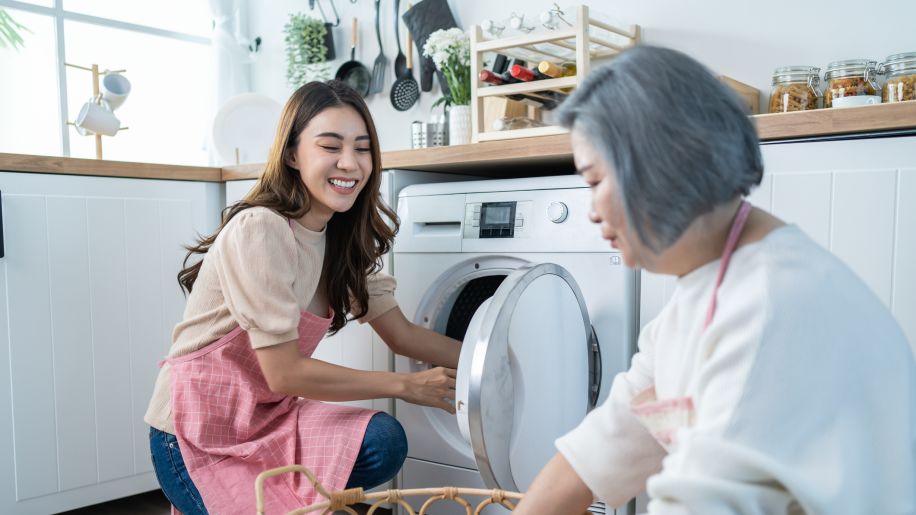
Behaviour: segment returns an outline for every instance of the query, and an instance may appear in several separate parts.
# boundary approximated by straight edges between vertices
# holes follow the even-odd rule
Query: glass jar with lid
[[[773,113],[810,110],[817,109],[818,89],[820,69],[812,66],[787,66],[774,69],[772,80],[772,90],[770,95],[768,112]]]
[[[846,107],[871,104],[877,104],[881,102],[876,81],[877,75],[877,61],[862,59],[853,60],[836,61],[829,64],[825,76],[826,85],[823,96],[825,108],[836,107]]]
[[[882,102],[898,102],[916,100],[916,52],[889,55],[879,67],[879,72],[886,73],[886,82],[882,89]]]

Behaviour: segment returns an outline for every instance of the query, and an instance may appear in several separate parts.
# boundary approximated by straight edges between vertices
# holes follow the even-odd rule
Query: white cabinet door
[[[167,353],[174,325],[179,321],[185,304],[175,278],[185,253],[182,246],[192,242],[196,234],[214,230],[222,202],[221,185],[214,183],[87,177],[0,172],[0,187],[5,254],[0,263],[0,513],[35,514],[51,513],[158,488],[149,457],[148,428],[142,419],[151,394],[159,360]]]
[[[916,201],[916,137],[890,137],[886,138],[770,144],[762,146],[765,165],[764,183],[749,197],[752,202],[788,222],[796,224],[817,242],[838,256],[868,285],[893,313],[916,352]],[[674,279],[642,272],[641,325],[645,324],[657,315],[673,291]]]

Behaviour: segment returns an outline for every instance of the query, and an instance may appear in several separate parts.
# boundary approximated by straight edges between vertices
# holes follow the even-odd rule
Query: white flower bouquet
[[[437,30],[430,35],[423,48],[423,55],[431,58],[437,69],[441,71],[445,77],[449,91],[449,97],[446,102],[456,105],[470,105],[470,46],[468,36],[459,28]]]

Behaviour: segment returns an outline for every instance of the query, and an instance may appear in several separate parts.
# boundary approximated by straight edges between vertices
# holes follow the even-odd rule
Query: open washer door
[[[554,440],[578,425],[589,410],[596,386],[600,381],[598,350],[583,297],[572,275],[561,266],[551,263],[524,266],[512,272],[491,297],[478,308],[470,323],[463,343],[457,372],[456,391],[456,414],[461,432],[471,445],[480,474],[488,487],[522,492],[527,490],[537,473],[555,453]]]

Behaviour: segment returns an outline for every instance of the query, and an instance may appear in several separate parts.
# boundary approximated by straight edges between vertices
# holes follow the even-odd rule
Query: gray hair
[[[704,66],[681,52],[659,47],[639,46],[623,52],[607,65],[596,68],[562,106],[559,119],[564,126],[582,133],[614,170],[628,223],[647,247],[657,253],[672,245],[696,218],[741,195],[746,196],[762,179],[763,167],[756,130],[739,98]]]

